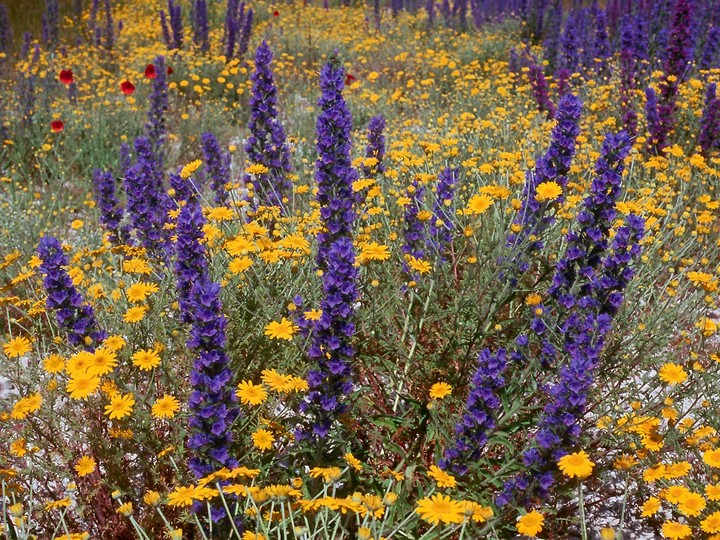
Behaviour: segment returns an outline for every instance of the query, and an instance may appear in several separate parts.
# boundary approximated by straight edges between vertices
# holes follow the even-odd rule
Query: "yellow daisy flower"
[[[576,477],[580,478],[584,478],[590,475],[594,466],[594,464],[589,458],[588,454],[584,451],[570,454],[564,456],[558,460],[558,466],[562,473],[570,478]]]
[[[267,392],[262,385],[256,385],[250,381],[242,381],[238,386],[236,394],[243,404],[255,406],[263,403],[267,398]]]
[[[180,407],[179,401],[173,396],[166,394],[155,402],[152,407],[152,416],[158,418],[173,418]]]
[[[428,498],[424,498],[419,501],[415,512],[425,521],[433,525],[437,525],[441,522],[446,524],[455,523],[461,523],[464,519],[464,510],[462,505],[458,502],[443,494],[436,494]]]
[[[439,382],[432,385],[429,392],[429,397],[432,399],[443,399],[452,393],[452,386],[447,383],[443,382]]]
[[[32,348],[30,340],[27,337],[19,336],[12,339],[3,345],[3,353],[9,358],[14,358],[22,356],[30,352]]]
[[[79,459],[74,468],[77,473],[80,477],[86,476],[90,474],[95,471],[96,467],[96,461],[92,457],[88,456],[84,456]]]
[[[265,326],[265,335],[269,336],[272,339],[278,339],[291,340],[293,335],[294,335],[295,329],[292,322],[283,317],[280,322],[272,321]]]
[[[542,530],[545,518],[543,514],[542,514],[534,510],[518,518],[516,528],[519,533],[525,535],[532,537],[536,537]]]

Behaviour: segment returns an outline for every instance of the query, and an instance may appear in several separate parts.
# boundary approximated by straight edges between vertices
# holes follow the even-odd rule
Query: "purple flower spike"
[[[167,70],[164,56],[157,56],[153,63],[156,75],[152,82],[152,90],[150,98],[150,106],[148,112],[148,121],[145,126],[146,135],[151,144],[152,150],[155,154],[160,162],[160,170],[162,170],[163,154],[163,145],[167,135],[167,128],[165,115],[168,108]]]
[[[285,131],[278,117],[277,104],[277,92],[272,71],[270,67],[274,55],[264,40],[257,49],[254,72],[251,78],[253,83],[250,101],[251,117],[249,125],[250,134],[245,149],[250,163],[264,165],[267,171],[256,174],[257,181],[255,187],[260,199],[260,205],[285,207],[292,192],[292,182],[287,178],[292,169],[290,162],[290,151],[286,141]],[[252,177],[246,176],[244,181],[249,182]]]
[[[233,442],[231,427],[240,414],[237,398],[232,387],[232,372],[229,367],[229,358],[225,350],[226,340],[226,320],[222,313],[222,304],[220,298],[220,285],[212,281],[209,276],[205,249],[200,243],[204,221],[200,204],[196,199],[190,199],[181,210],[178,219],[175,269],[180,307],[183,321],[191,325],[187,347],[195,356],[190,382],[192,389],[188,404],[191,415],[189,422],[190,434],[187,445],[192,455],[188,464],[196,478],[201,478],[223,467],[234,468],[238,461],[231,456],[230,448]],[[222,508],[214,508],[212,521],[217,521],[226,516]]]
[[[454,221],[454,209],[453,202],[459,175],[458,169],[453,169],[447,166],[440,174],[437,185],[435,195],[435,203],[433,209],[433,216],[430,225],[430,239],[433,246],[441,261],[445,260],[451,248],[452,236],[452,232],[455,228]]]
[[[47,296],[46,305],[48,309],[56,312],[56,318],[58,325],[68,331],[68,342],[74,346],[82,346],[87,350],[93,351],[107,336],[106,332],[100,328],[95,318],[92,306],[83,302],[83,298],[74,285],[72,280],[67,271],[68,261],[57,238],[51,237],[44,237],[39,241],[38,256],[41,260],[40,270],[45,276],[43,283]]]
[[[717,87],[716,83],[711,83],[707,85],[705,103],[702,117],[700,122],[701,130],[698,138],[698,142],[705,154],[707,154],[714,149],[720,148],[720,99],[717,95]]]
[[[517,272],[524,273],[529,267],[529,259],[533,253],[541,249],[543,245],[541,239],[530,240],[530,236],[538,238],[551,222],[551,217],[545,215],[549,203],[537,201],[535,197],[537,186],[545,182],[554,181],[564,190],[567,183],[567,178],[575,152],[575,141],[580,131],[579,125],[582,109],[582,102],[575,96],[569,93],[560,100],[556,116],[557,124],[552,132],[550,146],[545,155],[538,159],[535,170],[527,173],[522,198],[522,205],[513,223],[518,232],[509,234],[507,244],[513,251],[511,259],[517,271],[509,278],[516,279]],[[552,203],[561,203],[563,199],[562,195]]]
[[[478,368],[473,376],[471,390],[466,403],[466,411],[456,427],[456,438],[454,446],[446,450],[444,458],[440,463],[440,467],[444,469],[450,469],[461,475],[468,473],[468,462],[476,461],[480,458],[482,451],[488,440],[488,434],[495,428],[497,411],[501,408],[499,392],[505,385],[504,372],[507,366],[507,351],[501,348],[494,355],[487,348],[480,353],[478,360]]]
[[[161,172],[156,155],[152,152],[151,142],[147,138],[139,137],[135,142],[135,148],[137,155],[137,163],[127,171],[124,181],[124,186],[127,197],[127,205],[126,210],[130,218],[130,223],[138,241],[154,255],[160,257],[164,257],[164,251],[168,246],[165,224],[167,220],[167,212],[170,207],[170,201],[163,187]]]
[[[100,221],[102,225],[110,234],[110,242],[114,244],[124,243],[127,239],[124,236],[124,232],[120,230],[120,223],[124,214],[123,209],[118,200],[116,194],[116,183],[114,175],[110,172],[96,169],[93,175],[94,193],[96,204],[100,211]]]
[[[546,497],[555,481],[556,461],[577,446],[581,435],[582,422],[587,412],[588,394],[594,382],[594,374],[599,364],[606,337],[611,328],[613,319],[624,301],[623,293],[635,273],[633,267],[641,253],[640,242],[644,233],[644,220],[634,215],[629,215],[610,243],[610,230],[615,219],[615,205],[620,194],[624,160],[632,147],[625,131],[605,138],[590,191],[577,218],[578,229],[567,234],[566,251],[558,263],[548,294],[557,302],[560,319],[552,324],[561,332],[561,350],[556,350],[548,341],[544,342],[542,355],[545,359],[545,368],[556,364],[558,371],[557,379],[547,390],[548,400],[539,418],[534,447],[526,451],[523,457],[528,470],[509,483],[497,502],[506,505],[517,492],[527,497]],[[543,306],[533,324],[532,330],[540,334],[547,325],[543,320],[547,311]]]
[[[351,364],[355,354],[352,342],[354,331],[354,305],[358,296],[356,258],[353,236],[354,225],[356,218],[352,185],[358,176],[350,161],[352,118],[342,95],[345,73],[338,58],[334,55],[322,69],[320,79],[322,94],[318,102],[320,112],[316,128],[318,157],[316,164],[317,199],[324,230],[317,235],[319,247],[316,260],[318,268],[323,272],[323,297],[321,302],[322,316],[315,324],[308,356],[318,365],[308,373],[309,397],[300,409],[311,417],[312,426],[298,429],[299,437],[322,441],[329,435],[337,416],[349,410],[345,400],[352,391],[353,372]]]
[[[225,205],[230,197],[226,187],[231,182],[230,171],[230,163],[231,159],[230,154],[222,151],[216,138],[210,133],[204,133],[201,137],[202,145],[206,168],[211,182],[211,188],[215,194],[214,199],[215,203],[219,205]]]

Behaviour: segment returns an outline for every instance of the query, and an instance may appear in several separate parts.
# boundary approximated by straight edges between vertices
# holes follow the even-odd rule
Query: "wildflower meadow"
[[[720,195],[720,3],[716,0],[303,0],[3,0],[0,9],[0,539],[472,540],[477,539],[720,539]]]

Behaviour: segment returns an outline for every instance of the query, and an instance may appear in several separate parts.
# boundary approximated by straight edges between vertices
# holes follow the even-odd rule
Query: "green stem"
[[[583,485],[581,481],[578,488],[579,510],[580,510],[581,528],[581,534],[582,540],[587,540],[588,537],[586,519],[584,506],[583,491]]]

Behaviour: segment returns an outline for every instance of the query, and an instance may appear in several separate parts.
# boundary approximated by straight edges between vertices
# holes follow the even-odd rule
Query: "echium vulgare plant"
[[[197,204],[193,192],[190,188],[181,189],[191,184],[179,174],[172,174],[171,179],[178,179],[174,183],[178,185],[176,192],[177,200],[186,206],[190,205],[189,213],[181,211],[178,218],[177,229],[178,235],[176,245],[176,255],[174,266],[179,307],[182,321],[188,324],[192,323],[194,314],[192,310],[191,294],[194,284],[208,274],[208,264],[205,254],[205,248],[200,242],[203,236],[202,227],[204,220],[196,215]],[[182,214],[183,220],[179,219]]]
[[[226,187],[231,182],[230,167],[231,158],[229,153],[223,152],[217,140],[213,134],[209,133],[203,133],[201,137],[202,147],[208,174],[211,182],[211,188],[214,193],[214,200],[216,204],[221,205],[226,204],[230,195]]]
[[[668,143],[668,137],[675,127],[678,109],[677,98],[680,83],[686,78],[692,60],[694,48],[694,39],[692,15],[692,3],[688,0],[676,0],[673,9],[664,67],[665,74],[659,86],[659,98],[656,108],[659,121],[656,132],[653,138],[654,145],[649,148],[652,153],[659,154]]]
[[[206,0],[196,0],[194,4],[194,10],[193,14],[194,18],[193,25],[193,29],[194,33],[193,38],[194,43],[200,47],[201,52],[206,53],[210,49],[208,16],[208,8]]]
[[[590,190],[577,217],[578,229],[567,233],[565,253],[558,263],[547,296],[548,303],[555,302],[555,308],[540,303],[530,330],[543,344],[544,348],[553,346],[558,353],[546,360],[548,367],[557,371],[555,381],[549,386],[547,402],[540,416],[534,438],[535,445],[524,453],[524,463],[528,471],[507,484],[497,502],[508,503],[514,491],[546,497],[555,481],[556,462],[578,445],[582,432],[582,423],[607,334],[611,330],[613,318],[623,303],[625,289],[635,273],[632,264],[640,255],[639,243],[644,233],[644,219],[631,214],[616,231],[612,241],[610,232],[616,215],[615,205],[621,192],[621,181],[625,158],[632,147],[626,132],[606,136]],[[559,343],[552,343],[552,335],[559,335]]]
[[[332,56],[321,70],[320,83],[322,94],[318,102],[320,113],[317,120],[317,144],[318,158],[316,162],[317,201],[320,206],[320,213],[323,229],[318,235],[317,267],[322,271],[322,283],[321,318],[315,323],[307,355],[318,365],[307,373],[309,389],[307,400],[301,404],[301,412],[311,415],[311,425],[298,428],[298,436],[325,442],[337,417],[348,410],[346,399],[353,389],[353,375],[352,362],[356,352],[352,343],[354,332],[354,304],[358,298],[356,258],[353,233],[356,215],[352,185],[358,176],[350,160],[352,117],[342,95],[345,75],[338,56]]]
[[[291,172],[290,153],[284,129],[278,117],[277,104],[277,91],[270,65],[274,55],[265,40],[257,49],[255,63],[255,71],[252,76],[252,89],[250,101],[251,118],[249,124],[250,135],[245,147],[249,162],[263,167],[255,175],[257,179],[255,188],[260,197],[260,205],[283,206],[292,191],[292,185],[287,175]],[[250,176],[245,177],[246,182],[250,181]]]
[[[582,107],[581,101],[575,95],[569,94],[563,97],[559,103],[555,119],[557,123],[552,132],[550,145],[546,153],[538,159],[534,171],[527,171],[522,196],[522,205],[512,225],[512,232],[508,235],[507,244],[511,252],[510,261],[520,274],[528,271],[531,254],[543,248],[543,243],[540,238],[544,230],[551,222],[551,218],[546,215],[549,206],[559,204],[563,199],[562,194],[553,199],[545,199],[536,197],[538,186],[545,184],[559,189],[563,193],[567,183],[567,176],[576,150],[575,141],[580,131],[579,125]],[[509,278],[514,279],[517,275],[513,275]]]
[[[252,31],[252,27],[254,19],[254,12],[252,8],[249,8],[242,18],[242,25],[238,41],[238,46],[237,57],[243,60],[248,50],[250,38]]]
[[[367,138],[367,144],[365,154],[366,159],[363,166],[363,174],[365,178],[374,178],[376,175],[385,173],[385,167],[383,160],[385,154],[386,140],[384,133],[386,122],[382,115],[378,115],[371,118],[368,125]]]
[[[157,56],[153,62],[155,76],[152,80],[152,89],[149,101],[149,107],[147,115],[148,120],[145,126],[146,136],[150,142],[152,150],[156,155],[161,171],[163,168],[164,158],[163,147],[167,134],[167,127],[166,112],[168,108],[167,68],[164,56]]]
[[[386,122],[381,114],[371,118],[368,125],[367,136],[367,143],[365,151],[365,158],[361,169],[364,180],[374,180],[379,175],[383,174],[386,169],[383,160],[385,154],[386,144],[386,139],[384,133]],[[364,203],[369,189],[369,184],[355,191],[355,198],[356,204],[360,205]]]
[[[425,227],[425,223],[419,217],[424,201],[425,191],[425,187],[418,182],[418,180],[414,180],[410,186],[408,186],[407,195],[408,202],[404,205],[403,232],[404,243],[401,248],[405,258],[403,269],[410,280],[417,281],[420,277],[419,273],[412,270],[410,262],[414,259],[424,259],[427,245],[427,239]]]
[[[596,175],[577,219],[577,229],[567,233],[567,250],[557,266],[543,305],[540,294],[532,303],[536,316],[528,333],[521,333],[515,341],[493,351],[487,347],[480,353],[477,370],[474,374],[465,412],[456,427],[455,442],[446,451],[440,466],[464,475],[482,456],[486,445],[496,426],[507,379],[516,373],[509,366],[528,364],[535,355],[535,366],[549,373],[557,369],[556,381],[548,386],[548,402],[540,414],[532,448],[522,455],[529,473],[519,475],[507,483],[497,502],[502,505],[510,501],[519,493],[545,495],[554,482],[555,461],[579,442],[581,420],[585,414],[588,395],[593,383],[593,373],[599,362],[605,336],[610,329],[613,317],[622,303],[624,289],[633,275],[631,264],[641,252],[638,243],[642,236],[643,220],[631,215],[624,226],[619,227],[610,245],[610,230],[615,218],[615,204],[620,194],[624,160],[630,149],[629,137],[623,132],[607,137],[596,165]]]
[[[222,304],[220,298],[220,285],[210,278],[205,258],[206,250],[200,243],[204,221],[200,204],[192,197],[180,211],[177,223],[176,263],[175,268],[183,320],[191,324],[190,335],[186,345],[195,357],[190,377],[192,391],[188,404],[191,415],[189,422],[190,434],[187,445],[192,454],[187,465],[197,478],[201,478],[223,467],[231,468],[237,466],[237,460],[229,453],[233,440],[231,427],[239,415],[239,406],[231,385],[232,373],[229,367],[229,358],[225,350],[226,340],[226,320],[222,312]],[[212,521],[218,521],[226,515],[224,509],[212,507]]]
[[[717,96],[717,83],[709,83],[706,89],[705,106],[704,104],[703,115],[700,121],[700,132],[698,138],[698,142],[704,153],[708,154],[712,149],[720,147],[720,97]]]
[[[228,0],[226,8],[225,24],[223,40],[224,44],[224,52],[225,56],[228,61],[233,58],[238,35],[242,28],[245,11],[245,4],[238,1],[240,0]]]
[[[118,199],[116,193],[116,183],[115,176],[109,171],[104,171],[100,169],[96,169],[93,174],[94,198],[100,213],[100,223],[108,232],[110,242],[114,244],[124,243],[126,239],[125,236],[125,231],[121,230],[120,224],[122,220],[124,212],[123,208]]]
[[[542,67],[533,60],[530,65],[528,76],[537,105],[539,112],[546,112],[548,120],[553,118],[556,112],[555,107],[549,95],[549,90]]]
[[[64,253],[60,242],[57,238],[46,236],[40,240],[37,252],[41,261],[40,270],[45,277],[43,283],[47,295],[46,304],[48,309],[55,312],[58,325],[68,332],[68,342],[74,346],[82,346],[88,350],[93,350],[107,337],[107,333],[100,328],[91,305],[84,302],[82,296],[75,286],[67,270],[68,260]]]
[[[167,220],[167,212],[169,208],[169,199],[163,187],[161,168],[157,156],[152,150],[152,144],[150,140],[140,136],[134,143],[138,161],[126,172],[124,186],[127,197],[126,209],[137,240],[155,256],[161,258],[168,247],[167,232],[164,227]]]
[[[626,130],[632,138],[637,134],[637,113],[634,108],[633,99],[634,90],[636,85],[636,73],[638,60],[634,45],[634,35],[635,27],[633,23],[633,19],[627,19],[623,24],[621,28],[620,49],[619,64],[620,62],[620,82],[619,93],[623,124]]]
[[[455,226],[453,220],[454,211],[453,206],[455,191],[459,175],[459,170],[447,167],[440,173],[435,191],[435,201],[429,229],[430,241],[440,260],[445,260],[451,248],[452,236],[452,232]]]

